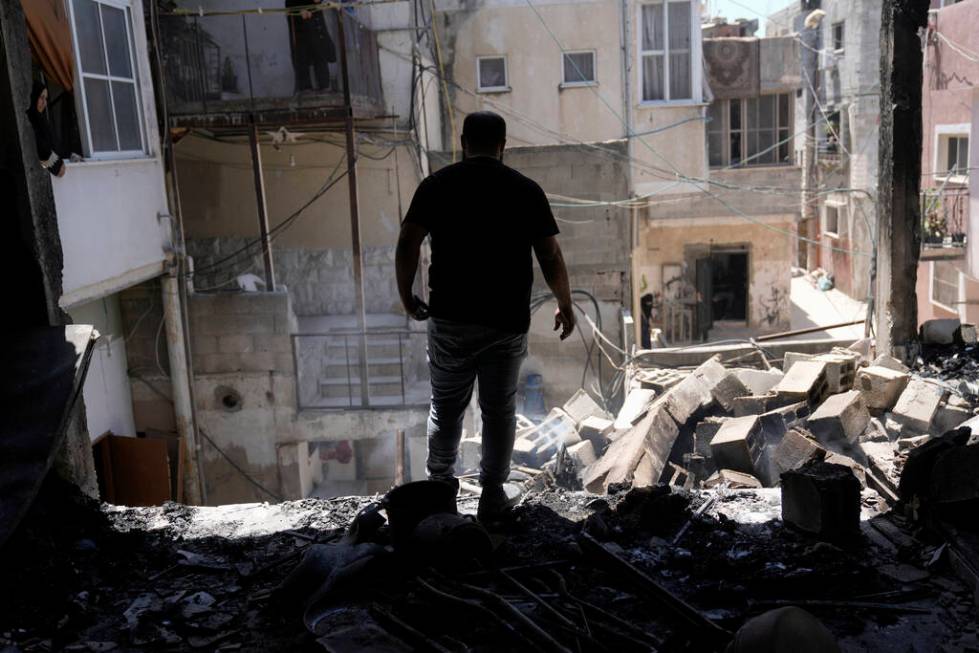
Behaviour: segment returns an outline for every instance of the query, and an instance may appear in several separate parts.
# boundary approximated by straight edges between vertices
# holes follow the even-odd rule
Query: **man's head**
[[[504,119],[498,114],[488,111],[480,111],[469,114],[464,121],[461,139],[464,155],[468,157],[481,156],[488,156],[501,159],[506,140],[506,124]]]

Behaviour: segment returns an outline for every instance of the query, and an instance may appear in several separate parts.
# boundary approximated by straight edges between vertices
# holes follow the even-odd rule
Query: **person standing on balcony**
[[[66,173],[66,167],[64,163],[64,157],[68,157],[71,161],[81,160],[76,154],[58,153],[58,144],[54,136],[47,111],[49,94],[47,85],[40,81],[35,81],[31,92],[30,103],[26,113],[34,133],[37,153],[42,167],[49,171],[52,176],[63,177]]]
[[[297,13],[290,12],[287,17],[289,27],[290,45],[295,75],[295,93],[313,90],[330,90],[331,84],[329,64],[336,61],[336,50],[326,24],[325,10],[308,8],[314,4],[321,4],[321,0],[285,0],[285,8],[297,8]],[[311,82],[310,67],[313,73]]]
[[[461,436],[463,417],[477,379],[483,426],[480,478],[482,488],[477,517],[486,524],[498,521],[512,507],[502,486],[508,477],[514,440],[517,384],[521,363],[526,356],[533,274],[533,252],[558,303],[554,326],[563,341],[573,332],[575,321],[567,271],[556,236],[559,231],[541,186],[503,163],[507,123],[493,112],[475,112],[465,118],[461,139],[464,159],[431,175],[418,186],[402,226],[396,253],[396,272],[400,296],[407,313],[416,320],[428,320],[428,354],[432,389],[428,433],[428,477],[459,487],[454,468]],[[429,270],[430,307],[412,293],[421,243],[430,234],[432,258]]]

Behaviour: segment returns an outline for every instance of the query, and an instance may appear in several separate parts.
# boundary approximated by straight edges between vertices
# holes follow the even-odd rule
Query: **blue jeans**
[[[520,366],[527,353],[527,335],[504,332],[490,327],[465,324],[432,318],[428,321],[428,357],[432,390],[430,415],[427,424],[428,446],[427,470],[430,479],[453,479],[465,411],[471,399],[475,380],[479,381],[479,403],[483,423],[480,474],[480,483],[485,486],[502,484],[509,475],[515,432],[516,395]]]

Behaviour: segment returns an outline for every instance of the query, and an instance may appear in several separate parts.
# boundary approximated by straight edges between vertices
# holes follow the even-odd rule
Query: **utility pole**
[[[921,168],[923,59],[918,31],[926,25],[929,4],[927,0],[893,0],[883,3],[880,39],[880,63],[881,81],[877,231],[878,236],[875,316],[876,320],[877,352],[890,355],[908,362],[916,355],[917,337],[917,269],[920,251],[921,226],[919,197]]]
[[[359,360],[360,370],[361,405],[366,408],[369,404],[368,359],[366,308],[362,247],[360,233],[358,190],[356,171],[357,167],[353,110],[351,100],[347,52],[342,7],[335,10],[338,33],[341,76],[343,87],[347,169],[351,227],[353,270],[361,355]]]
[[[801,51],[805,117],[806,121],[803,162],[803,182],[798,263],[804,269],[816,268],[817,248],[814,242],[817,234],[818,212],[816,201],[819,178],[816,162],[816,120],[818,108],[817,92],[819,87],[818,70],[820,15],[817,2],[805,3],[813,10],[806,17],[801,36]]]
[[[258,217],[263,256],[266,288],[267,292],[274,292],[276,288],[269,230],[268,213],[257,124],[252,115],[249,125],[249,138]]]

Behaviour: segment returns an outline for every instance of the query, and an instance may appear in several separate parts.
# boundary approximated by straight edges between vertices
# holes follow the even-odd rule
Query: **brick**
[[[902,435],[907,435],[909,429],[919,434],[928,433],[941,402],[945,394],[944,389],[920,379],[912,379],[900,396],[891,414],[893,420],[902,426]]]
[[[757,475],[764,448],[764,442],[761,432],[761,421],[756,415],[747,417],[731,418],[724,422],[710,443],[712,457],[717,467]]]
[[[767,370],[760,370],[748,368],[737,368],[732,370],[740,381],[746,386],[752,395],[763,395],[771,390],[781,381],[784,376],[783,372],[777,369]]]
[[[857,371],[855,386],[861,393],[868,409],[876,411],[887,411],[893,408],[910,380],[910,376],[906,373],[895,370],[884,366],[874,365]]]
[[[757,489],[763,487],[762,483],[754,476],[733,470],[725,469],[721,469],[716,472],[704,482],[703,486],[707,489],[719,487],[724,487],[730,489]]]
[[[826,363],[818,361],[801,361],[794,364],[784,377],[773,390],[781,397],[795,402],[808,401],[814,405],[820,402],[827,392],[828,388],[826,377]]]
[[[781,474],[782,519],[785,523],[823,539],[834,541],[845,540],[860,534],[860,484],[849,467],[819,461]]]
[[[251,336],[243,334],[236,334],[234,335],[223,335],[218,337],[218,353],[226,354],[231,353],[247,353],[253,351],[253,341]]]
[[[818,407],[807,420],[808,428],[819,439],[824,442],[840,440],[855,444],[868,425],[870,417],[859,391],[852,390],[847,392],[831,396]]]
[[[800,429],[790,429],[775,448],[773,455],[773,462],[779,474],[802,467],[807,464],[823,460],[826,455],[826,451],[811,435]]]

